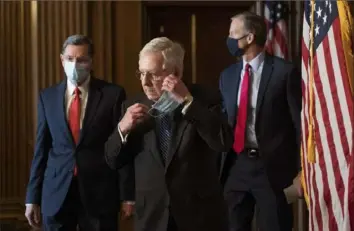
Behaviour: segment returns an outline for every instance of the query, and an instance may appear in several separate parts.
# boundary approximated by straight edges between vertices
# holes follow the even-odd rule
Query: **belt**
[[[260,156],[259,150],[258,149],[250,148],[246,148],[243,152],[250,158],[255,158]]]

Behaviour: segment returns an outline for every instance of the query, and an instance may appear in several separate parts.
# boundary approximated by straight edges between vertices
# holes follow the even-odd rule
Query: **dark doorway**
[[[144,32],[144,40],[146,42],[155,37],[166,36],[181,43],[184,47],[186,51],[184,73],[183,78],[186,83],[195,83],[204,84],[217,87],[220,73],[223,69],[235,61],[228,52],[226,46],[226,39],[228,34],[231,17],[236,14],[249,9],[253,2],[246,2],[239,1],[235,2],[187,2],[171,3],[165,2],[145,2],[145,14],[144,21],[145,25]]]

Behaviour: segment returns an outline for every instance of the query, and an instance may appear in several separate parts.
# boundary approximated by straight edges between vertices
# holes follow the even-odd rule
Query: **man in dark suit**
[[[228,120],[234,131],[234,143],[232,149],[228,152],[223,161],[223,174],[222,179],[225,183],[224,190],[225,198],[228,202],[231,227],[233,231],[250,231],[255,205],[257,210],[257,223],[261,231],[292,231],[292,206],[288,204],[283,190],[292,184],[298,172],[298,168],[300,141],[301,82],[301,75],[295,71],[293,64],[282,59],[268,55],[264,50],[267,34],[264,18],[247,11],[232,18],[227,44],[231,54],[240,57],[239,61],[225,69],[221,74],[220,87],[224,102],[224,108],[228,116]]]
[[[218,171],[217,160],[220,152],[229,150],[232,144],[232,131],[223,117],[221,110],[221,96],[197,86],[187,88],[181,79],[183,68],[184,49],[179,45],[166,37],[152,39],[140,52],[139,67],[138,75],[141,81],[145,94],[133,100],[126,102],[123,107],[125,114],[106,144],[106,156],[108,164],[114,169],[119,168],[123,162],[134,161],[136,193],[136,213],[135,230],[140,231],[227,231],[227,208],[224,202]],[[149,113],[157,117],[149,116],[148,109],[155,103]]]
[[[58,84],[43,90],[39,95],[38,108],[38,120],[36,144],[27,191],[26,202],[26,216],[31,226],[40,227],[40,211],[43,215],[43,230],[56,231],[62,230],[66,231],[75,230],[77,226],[83,231],[116,231],[120,197],[125,200],[134,200],[134,180],[130,179],[132,167],[128,165],[123,169],[119,180],[119,175],[110,169],[105,161],[104,152],[104,145],[120,118],[121,104],[125,97],[125,90],[120,87],[95,78],[91,74],[93,50],[93,44],[88,37],[81,35],[72,35],[64,42],[61,59],[67,79]],[[127,201],[124,205],[125,210],[129,210],[130,205]],[[122,192],[120,196],[119,187]]]

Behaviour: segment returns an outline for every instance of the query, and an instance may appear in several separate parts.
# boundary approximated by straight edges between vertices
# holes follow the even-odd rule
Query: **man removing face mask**
[[[218,154],[231,148],[232,140],[232,132],[221,110],[221,98],[219,93],[199,86],[186,87],[182,80],[184,52],[183,48],[178,44],[165,37],[152,39],[141,51],[139,57],[139,69],[137,75],[141,82],[145,94],[139,96],[132,100],[127,100],[123,107],[125,114],[106,143],[106,161],[114,169],[120,168],[122,163],[134,162],[136,195],[136,210],[135,231],[175,231],[179,230],[190,231],[228,231],[227,211],[219,181],[219,172],[217,166]],[[157,116],[149,116],[152,111],[157,111]]]

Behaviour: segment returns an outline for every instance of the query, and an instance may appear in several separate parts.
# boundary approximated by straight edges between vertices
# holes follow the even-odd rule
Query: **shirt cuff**
[[[193,101],[193,97],[186,105],[185,104],[182,110],[182,114],[185,115],[188,109]]]
[[[135,205],[135,201],[123,201],[124,204],[133,205]]]
[[[128,134],[124,136],[123,135],[118,125],[117,127],[122,143],[125,144],[127,142]]]

